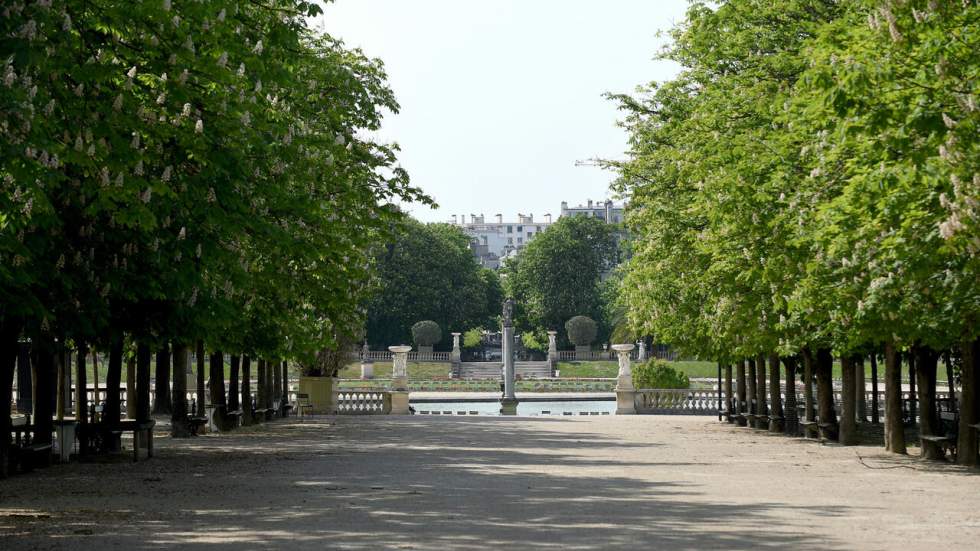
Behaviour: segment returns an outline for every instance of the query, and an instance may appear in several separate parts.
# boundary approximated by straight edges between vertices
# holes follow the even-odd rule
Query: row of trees
[[[797,0],[775,3],[758,0],[694,2],[663,56],[684,66],[677,78],[649,86],[638,96],[616,96],[625,113],[631,148],[627,161],[607,163],[620,173],[615,187],[631,199],[629,224],[637,242],[621,289],[633,327],[686,350],[727,363],[747,358],[784,358],[788,378],[793,381],[797,356],[813,364],[818,377],[829,372],[833,353],[848,367],[871,352],[885,352],[888,401],[887,449],[904,454],[899,404],[901,355],[916,357],[924,418],[930,417],[929,389],[934,389],[937,355],[950,350],[962,384],[960,461],[975,462],[977,437],[969,425],[980,421],[978,336],[980,332],[980,186],[978,57],[980,9],[975,1]],[[845,368],[844,386],[855,384]]]
[[[309,28],[306,19],[321,12],[316,3],[294,0],[129,3],[104,0],[59,0],[4,5],[0,29],[0,403],[10,404],[11,376],[19,340],[29,339],[35,358],[35,389],[46,393],[56,359],[66,347],[109,352],[107,384],[119,386],[124,337],[136,343],[138,388],[148,388],[150,353],[171,344],[174,358],[186,358],[186,348],[200,341],[220,358],[220,351],[271,359],[308,358],[361,329],[365,317],[361,304],[371,282],[372,251],[402,218],[393,200],[429,202],[396,164],[395,148],[364,137],[379,126],[383,111],[398,109],[380,64]],[[48,400],[35,400],[38,438],[50,438]],[[9,414],[0,415],[0,466],[9,441]],[[180,432],[185,411],[182,398],[174,403],[175,431]],[[111,392],[107,420],[119,418]],[[173,379],[182,386],[183,372]]]

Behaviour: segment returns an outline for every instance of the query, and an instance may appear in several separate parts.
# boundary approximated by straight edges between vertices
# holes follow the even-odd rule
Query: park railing
[[[716,390],[690,389],[636,389],[635,400],[636,413],[641,414],[661,414],[698,415],[717,415],[720,392]]]
[[[407,357],[408,361],[417,362],[447,363],[451,361],[451,352],[425,352],[413,351],[408,353]],[[361,361],[365,360],[376,361],[391,361],[393,356],[392,352],[386,350],[384,351],[351,352],[349,356],[350,361]]]
[[[391,395],[387,391],[375,389],[342,389],[337,392],[336,414],[341,415],[384,415],[391,413]]]
[[[584,352],[578,352],[574,350],[561,350],[556,352],[557,356],[557,361],[617,361],[618,357],[616,352],[611,350],[600,350]],[[645,359],[649,359],[654,358],[669,361],[675,361],[679,358],[675,352],[668,350],[653,350],[645,352]],[[639,361],[639,350],[635,349],[630,352],[630,357],[631,361]]]

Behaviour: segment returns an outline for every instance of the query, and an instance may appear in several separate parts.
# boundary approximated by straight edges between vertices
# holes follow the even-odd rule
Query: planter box
[[[308,394],[312,408],[312,413],[319,414],[331,414],[335,413],[336,401],[337,379],[330,377],[311,377],[301,376],[299,380],[299,388],[298,392],[302,394]]]

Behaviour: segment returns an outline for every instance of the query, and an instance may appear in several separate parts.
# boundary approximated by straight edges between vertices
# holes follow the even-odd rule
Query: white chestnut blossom
[[[200,134],[202,134],[204,129],[203,121],[199,118],[196,122],[195,127],[195,133]]]

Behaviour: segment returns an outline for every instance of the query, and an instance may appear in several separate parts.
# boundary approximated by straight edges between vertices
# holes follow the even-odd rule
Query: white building
[[[478,215],[470,214],[468,222],[466,215],[455,215],[451,217],[450,223],[463,229],[465,233],[471,237],[471,247],[483,266],[493,269],[498,268],[502,259],[519,251],[537,235],[546,229],[552,222],[551,214],[545,214],[542,221],[535,221],[533,215],[519,214],[517,222],[504,222],[501,213],[495,216],[495,221],[487,222],[483,214]]]
[[[598,218],[609,224],[618,224],[624,221],[624,214],[625,206],[621,204],[614,204],[612,200],[606,200],[604,202],[588,200],[586,204],[573,207],[569,207],[566,201],[561,202],[560,217],[573,216],[588,216]]]

